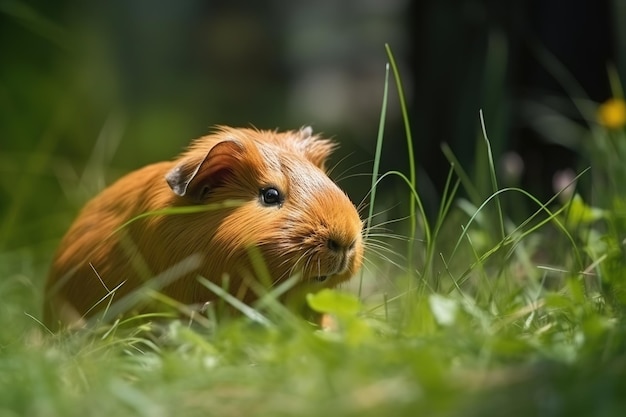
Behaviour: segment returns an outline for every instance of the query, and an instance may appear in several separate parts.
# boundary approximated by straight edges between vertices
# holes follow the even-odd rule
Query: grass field
[[[406,212],[399,232],[371,193],[367,259],[363,276],[357,276],[348,288],[320,293],[309,298],[310,306],[330,318],[329,330],[319,330],[275,304],[261,312],[267,320],[254,320],[255,316],[195,325],[174,321],[156,325],[132,320],[70,334],[52,335],[38,322],[42,284],[56,240],[51,238],[0,251],[0,318],[0,416],[251,416],[383,416],[585,415],[620,416],[626,408],[626,329],[622,320],[626,304],[626,164],[626,113],[617,89],[615,100],[593,108],[587,147],[591,169],[581,168],[578,180],[591,182],[594,198],[573,192],[574,184],[544,202],[516,187],[501,187],[485,128],[478,141],[487,187],[479,186],[456,161],[450,149],[443,149],[451,163],[448,185],[438,214],[427,219],[416,183],[414,162],[408,173],[378,172],[377,163],[384,148],[385,93],[372,191],[391,176],[405,181]],[[0,237],[6,238],[13,226],[11,214],[24,208],[19,191],[49,155],[43,139],[3,216]],[[520,201],[532,208],[530,215],[516,221],[509,215]],[[27,242],[29,232],[47,224],[64,223],[35,217],[21,238]],[[408,152],[415,135],[406,122]]]

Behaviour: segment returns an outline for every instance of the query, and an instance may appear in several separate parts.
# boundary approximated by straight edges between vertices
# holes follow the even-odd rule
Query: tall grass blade
[[[374,212],[374,206],[377,187],[376,187],[378,176],[384,134],[384,130],[388,98],[389,70],[389,64],[386,64],[385,71],[385,76],[382,107],[380,117],[374,161],[372,172],[372,178],[370,192],[370,198],[368,215],[366,223],[365,238],[368,236]]]
[[[487,135],[482,109],[479,112],[482,132],[486,147],[487,151],[488,160],[490,177],[492,185],[492,192],[497,193],[499,187],[498,187],[492,151],[490,142]],[[503,214],[500,199],[498,194],[496,194],[495,203],[498,216],[500,230],[500,234],[501,238],[504,238],[506,234],[504,224]]]
[[[409,159],[409,174],[408,178],[410,183],[414,189],[417,189],[416,180],[416,169],[414,157],[413,143],[407,107],[399,71],[390,47],[387,43],[385,46],[390,64],[393,72],[398,94],[406,138],[407,151]],[[411,236],[410,243],[414,240],[416,224],[415,209],[415,202],[412,198],[410,202],[411,228],[410,232]],[[428,223],[423,226],[428,229]]]
[[[385,75],[382,106],[381,109],[374,161],[372,171],[372,179],[371,183],[368,216],[366,220],[365,235],[365,241],[367,241],[370,231],[372,220],[374,213],[374,207],[376,195],[378,175],[380,164],[380,160],[382,152],[382,148],[388,98],[389,70],[389,65],[387,62],[385,69]],[[358,296],[361,298],[364,272],[362,271],[359,281],[358,292]]]

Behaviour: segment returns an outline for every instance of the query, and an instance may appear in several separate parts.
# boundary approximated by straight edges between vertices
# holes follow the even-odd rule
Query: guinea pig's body
[[[312,135],[310,128],[282,133],[244,129],[220,128],[216,133],[196,140],[176,161],[156,163],[128,174],[103,191],[86,205],[61,242],[46,285],[44,307],[44,322],[51,327],[80,325],[88,317],[128,311],[154,311],[160,308],[139,295],[142,289],[149,288],[185,305],[197,305],[216,299],[216,295],[198,280],[199,275],[216,284],[247,304],[257,299],[259,283],[266,288],[298,275],[298,282],[290,293],[312,291],[342,283],[360,268],[363,254],[362,223],[354,206],[345,194],[325,174],[324,163],[334,147],[330,142]],[[122,300],[123,309],[112,308]]]

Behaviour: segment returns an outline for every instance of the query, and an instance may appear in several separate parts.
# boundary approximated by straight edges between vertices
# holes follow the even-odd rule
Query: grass
[[[307,299],[312,308],[333,318],[329,331],[321,331],[272,303],[259,321],[253,312],[229,321],[206,320],[195,326],[176,321],[157,324],[132,319],[71,334],[52,335],[36,321],[41,301],[41,283],[54,247],[49,241],[0,252],[0,318],[0,415],[49,416],[171,416],[217,415],[380,416],[590,415],[599,416],[621,415],[626,404],[626,355],[626,329],[622,321],[626,302],[624,239],[626,235],[626,192],[623,181],[600,181],[623,173],[616,159],[625,148],[624,122],[609,127],[591,123],[593,192],[602,194],[601,206],[592,206],[589,200],[563,190],[548,201],[540,201],[515,186],[501,189],[483,118],[479,141],[490,188],[478,187],[448,147],[443,149],[452,167],[436,218],[429,219],[421,203],[414,162],[410,161],[411,173],[377,171],[384,148],[384,124],[389,82],[386,78],[368,217],[368,263],[355,291],[324,291]],[[407,187],[409,229],[387,232],[384,207],[376,205],[376,188],[392,177],[400,177]],[[506,212],[521,197],[533,206],[532,214],[517,224]],[[398,90],[402,91],[398,70],[388,49],[391,67]],[[406,105],[402,103],[408,146],[412,143]],[[16,213],[27,201],[19,190],[18,207],[8,207],[8,213]],[[29,176],[22,176],[20,191],[30,187]],[[47,158],[44,151],[31,159],[40,171],[39,158]],[[591,175],[582,168],[580,178]]]

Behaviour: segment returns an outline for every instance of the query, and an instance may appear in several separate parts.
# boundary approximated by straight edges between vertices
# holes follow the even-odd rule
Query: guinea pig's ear
[[[222,183],[233,171],[238,162],[241,158],[243,150],[243,146],[237,142],[230,140],[225,140],[214,145],[201,162],[193,161],[183,161],[166,174],[166,180],[172,190],[179,196],[186,196],[197,202],[202,202],[211,190]]]
[[[336,146],[332,141],[325,139],[313,134],[312,128],[309,125],[300,129],[296,134],[301,143],[302,149],[306,157],[314,164],[323,170],[325,170],[325,163],[336,147]]]

